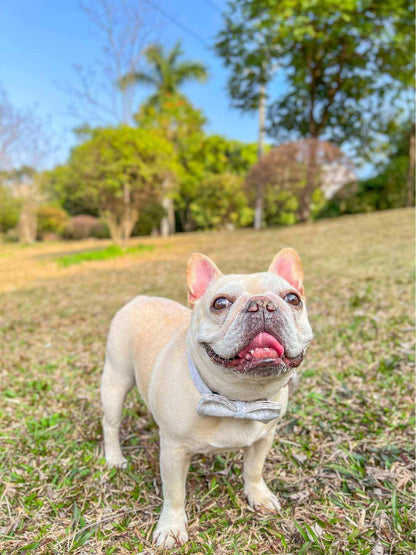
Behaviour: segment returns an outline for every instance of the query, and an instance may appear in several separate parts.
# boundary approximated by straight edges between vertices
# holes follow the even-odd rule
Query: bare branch
[[[38,117],[33,109],[19,110],[14,107],[9,100],[4,90],[0,87],[0,170],[9,170],[24,165],[39,169],[45,166],[53,150],[51,144],[51,140],[50,133],[46,131],[44,122]]]
[[[127,123],[131,121],[134,108],[135,88],[120,89],[118,84],[122,76],[139,71],[142,63],[143,53],[147,45],[156,38],[156,32],[161,27],[153,9],[143,0],[86,0],[80,4],[89,20],[93,30],[100,44],[100,56],[92,66],[75,65],[76,85],[61,87],[75,100],[69,108],[69,112],[83,123],[88,122],[101,125],[117,124],[121,122]]]

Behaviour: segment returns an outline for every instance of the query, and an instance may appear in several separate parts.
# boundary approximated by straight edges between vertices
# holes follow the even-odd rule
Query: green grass
[[[412,297],[414,277],[414,210],[397,210],[271,230],[184,234],[169,238],[169,250],[162,239],[145,239],[156,248],[149,256],[127,258],[69,269],[45,266],[44,259],[27,258],[28,268],[45,272],[27,288],[0,295],[0,554],[104,554],[161,553],[152,546],[151,535],[161,509],[158,429],[135,390],[127,397],[121,431],[123,449],[130,463],[126,470],[107,469],[103,460],[99,385],[109,324],[115,312],[136,294],[160,295],[186,303],[185,273],[187,259],[194,250],[210,255],[225,273],[263,271],[281,247],[292,246],[300,252],[304,266],[308,310],[315,337],[300,370],[300,385],[290,400],[288,413],[278,425],[275,443],[265,465],[265,480],[279,496],[283,507],[279,516],[249,509],[242,491],[242,452],[193,457],[187,485],[187,508],[190,542],[173,553],[222,554],[409,554],[415,553],[414,426],[414,308]],[[21,256],[32,256],[30,249],[13,252],[13,263],[2,269],[13,277]],[[70,247],[62,242],[55,254]]]
[[[91,250],[73,254],[68,254],[57,257],[55,259],[59,266],[67,267],[89,261],[105,260],[127,255],[134,255],[153,250],[155,246],[151,245],[138,244],[132,247],[128,247],[124,248],[116,245],[111,245],[105,248]]]

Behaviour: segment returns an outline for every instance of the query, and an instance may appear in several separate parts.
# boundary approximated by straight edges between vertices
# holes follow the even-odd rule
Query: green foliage
[[[68,214],[60,208],[52,205],[41,205],[37,211],[37,223],[38,221],[37,229],[38,235],[43,236],[48,233],[53,233],[58,235],[62,234],[68,222]]]
[[[183,169],[180,181],[176,190],[175,199],[175,205],[178,211],[180,221],[183,229],[188,230],[201,225],[201,216],[197,223],[193,216],[195,212],[191,210],[191,204],[199,201],[201,184],[211,176],[226,174],[232,174],[238,176],[244,176],[257,157],[257,145],[249,144],[234,140],[230,140],[219,135],[208,136],[201,133],[197,133],[180,142],[178,150],[178,158]],[[212,223],[208,227],[217,225]]]
[[[215,47],[218,54],[223,58],[225,66],[231,71],[227,85],[228,91],[232,99],[234,106],[246,111],[250,111],[258,108],[261,92],[261,87],[266,85],[271,80],[274,70],[275,61],[279,56],[281,49],[275,41],[275,33],[273,27],[261,24],[262,14],[268,7],[262,2],[255,2],[243,0],[232,0],[228,2],[229,12],[223,14],[224,22],[222,30],[218,33]]]
[[[265,191],[264,200],[264,215],[267,226],[280,225],[292,225],[298,222],[297,213],[299,204],[297,196],[293,193],[289,191],[276,191],[276,189],[272,187],[267,187]]]
[[[187,82],[194,80],[204,82],[207,78],[207,72],[206,68],[201,62],[179,60],[183,53],[180,42],[177,42],[173,49],[169,51],[165,51],[164,47],[160,44],[155,44],[148,47],[145,51],[145,55],[150,71],[129,73],[121,78],[119,84],[120,88],[124,89],[135,84],[143,84],[152,86],[157,89],[155,96],[169,94],[173,94],[177,93],[180,87]]]
[[[342,189],[329,201],[322,206],[318,213],[318,217],[335,217],[343,214],[367,212],[405,207],[408,203],[407,181],[409,169],[409,138],[412,131],[411,126],[407,124],[398,127],[391,135],[391,141],[385,162],[381,166],[378,173],[374,176],[355,184],[348,184]],[[414,168],[412,182],[414,184]]]
[[[183,94],[166,92],[164,93],[159,93],[144,102],[135,116],[135,120],[140,128],[149,129],[158,129],[162,131],[165,137],[176,145],[183,140],[195,133],[201,132],[206,119],[201,110],[195,109]]]
[[[17,225],[19,218],[21,204],[19,200],[13,197],[10,188],[5,185],[0,184],[0,232],[5,233],[9,230],[13,228]]]
[[[281,140],[294,136],[313,137],[324,136],[337,144],[347,142],[361,147],[360,156],[372,146],[375,134],[382,126],[379,108],[393,88],[385,85],[399,81],[408,86],[414,65],[410,45],[414,44],[413,5],[409,0],[383,1],[375,3],[351,0],[340,3],[336,0],[282,0],[276,3],[265,0],[231,0],[223,28],[218,35],[216,47],[230,71],[229,90],[235,104],[245,110],[257,106],[259,86],[268,82],[274,67],[283,68],[287,92],[278,99],[274,98],[269,108],[269,132]],[[398,70],[402,61],[404,70]]]
[[[141,129],[158,129],[173,143],[181,169],[173,193],[176,209],[178,213],[180,227],[186,231],[202,225],[202,218],[197,209],[191,210],[192,202],[197,208],[201,190],[201,183],[211,176],[229,173],[237,175],[245,175],[252,164],[257,160],[257,146],[253,144],[247,144],[217,135],[206,135],[202,129],[206,119],[201,111],[195,108],[181,93],[160,92],[144,103],[134,118]],[[146,227],[150,230],[159,220],[155,219],[152,226],[148,223]],[[216,226],[217,222],[209,221],[208,227]],[[219,215],[218,222],[222,219]],[[198,217],[194,218],[198,211]]]
[[[133,236],[143,236],[150,235],[155,229],[158,230],[160,226],[160,223],[165,213],[163,207],[159,204],[152,204],[145,207],[142,211],[140,217],[135,226],[133,232]]]
[[[251,223],[253,219],[253,210],[248,206],[246,196],[244,191],[242,178],[235,175],[227,174],[221,174],[219,175],[213,175],[200,183],[196,190],[196,199],[191,203],[190,208],[192,216],[198,227],[203,229],[210,228],[220,228],[229,225],[235,227],[239,227],[247,225]]]
[[[351,185],[347,186],[340,191],[323,207],[319,213],[319,217],[335,217],[340,215],[398,208],[406,206],[406,189],[405,185],[407,166],[407,158],[400,157],[391,162],[383,172],[376,176],[362,181],[355,185]]]
[[[83,189],[83,185],[78,174],[74,170],[70,162],[67,165],[61,165],[57,166],[51,170],[44,171],[39,177],[39,185],[42,192],[53,202],[58,204],[68,213],[72,215],[81,215],[88,214],[93,216],[97,216],[99,212],[99,207],[96,199],[78,192]],[[93,135],[92,131],[89,137],[90,139]]]
[[[86,197],[98,205],[101,217],[107,221],[114,241],[129,237],[143,207],[160,199],[164,192],[164,181],[168,178],[173,179],[179,170],[172,145],[158,131],[131,128],[126,126],[115,128],[95,130],[93,137],[85,143],[74,148],[71,154],[70,165],[80,186],[77,189],[77,196]]]
[[[80,187],[77,188],[77,194],[86,196],[96,200],[101,210],[106,210],[112,204],[123,203],[123,186],[127,184],[131,189],[131,193],[157,194],[164,178],[167,173],[173,173],[177,170],[172,147],[158,132],[131,128],[126,126],[116,128],[100,129],[96,130],[92,139],[74,148],[71,154],[70,163],[71,169],[79,180]]]
[[[297,193],[289,190],[280,190],[273,187],[266,187],[264,201],[265,199],[265,221],[268,226],[281,225],[292,225],[299,222],[299,198]],[[316,189],[312,194],[311,203],[311,212],[312,220],[316,218],[326,204],[324,196],[320,189]]]

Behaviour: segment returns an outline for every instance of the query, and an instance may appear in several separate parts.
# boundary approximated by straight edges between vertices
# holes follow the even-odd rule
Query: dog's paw
[[[249,505],[254,509],[262,509],[273,512],[278,512],[282,509],[279,501],[277,497],[267,486],[264,482],[258,484],[254,484],[245,487],[244,492],[247,498]]]
[[[126,459],[122,456],[107,456],[106,459],[107,465],[111,468],[117,468],[126,469],[128,464]]]
[[[186,528],[186,518],[181,517],[175,518],[163,518],[163,515],[159,521],[153,534],[153,540],[157,547],[162,547],[166,549],[171,549],[182,545],[188,541],[188,534]]]

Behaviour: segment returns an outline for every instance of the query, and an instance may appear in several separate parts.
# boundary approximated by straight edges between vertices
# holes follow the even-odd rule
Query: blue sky
[[[75,139],[71,130],[81,122],[69,114],[68,107],[72,100],[65,92],[64,88],[75,80],[74,64],[92,65],[99,55],[99,42],[78,0],[3,0],[0,4],[0,19],[2,23],[2,31],[0,35],[0,82],[14,105],[19,108],[36,107],[37,113],[50,122],[58,146],[51,162],[64,162]],[[226,6],[226,0],[157,0],[157,5],[189,30],[189,34],[159,13],[160,28],[159,33],[161,41],[171,47],[178,39],[182,40],[186,57],[203,61],[209,68],[210,78],[205,85],[189,84],[182,90],[196,106],[203,109],[208,119],[207,130],[245,141],[257,141],[257,114],[244,114],[231,107],[226,91],[227,74],[219,58],[191,34],[194,34],[210,46],[221,24],[220,10]],[[278,77],[271,86],[273,96],[282,89],[282,79]],[[142,98],[151,92],[143,89]]]

